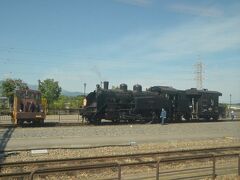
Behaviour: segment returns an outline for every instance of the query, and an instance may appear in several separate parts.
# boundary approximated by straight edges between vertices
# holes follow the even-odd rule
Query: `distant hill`
[[[75,91],[74,92],[63,89],[62,90],[61,94],[65,96],[73,96],[71,97],[75,96],[84,95],[84,93]],[[38,88],[38,86],[36,85],[29,85],[28,83],[28,85],[30,89],[37,90]]]
[[[73,92],[62,89],[62,90],[61,94],[67,96],[75,96],[84,95],[84,93],[80,92],[75,91],[77,92]]]

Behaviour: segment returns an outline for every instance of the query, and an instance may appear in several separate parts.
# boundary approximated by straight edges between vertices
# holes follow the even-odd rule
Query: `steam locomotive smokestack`
[[[108,90],[109,82],[107,81],[102,82],[104,83],[104,89],[107,90]]]

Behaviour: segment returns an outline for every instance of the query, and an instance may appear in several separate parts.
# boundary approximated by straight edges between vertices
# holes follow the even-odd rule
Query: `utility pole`
[[[86,93],[86,85],[88,84],[84,83],[84,97]]]
[[[232,95],[230,93],[230,97],[229,108],[229,116],[231,119],[231,99]]]
[[[196,85],[197,89],[202,89],[203,87],[203,78],[204,80],[203,75],[203,64],[200,60],[200,57],[199,60],[200,61],[195,64],[196,71],[195,69],[195,75]]]
[[[41,82],[42,81],[38,80],[38,90],[40,90],[40,86]]]
[[[231,101],[232,95],[230,93],[230,104],[229,108],[231,108]]]

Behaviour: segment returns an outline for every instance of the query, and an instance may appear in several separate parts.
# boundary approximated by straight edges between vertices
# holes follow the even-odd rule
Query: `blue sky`
[[[37,79],[53,78],[59,82],[62,88],[72,91],[83,91],[83,83],[87,83],[87,92],[94,90],[97,83],[106,80],[110,81],[110,86],[117,86],[121,83],[127,83],[130,90],[134,84],[142,84],[144,89],[156,85],[163,85],[172,86],[178,89],[187,89],[196,86],[194,65],[200,59],[204,65],[204,75],[203,88],[220,91],[223,95],[220,100],[229,103],[229,97],[231,93],[233,102],[240,102],[240,0],[204,0],[200,1],[174,0],[169,1],[157,0],[25,0],[0,0],[0,79],[11,78],[20,78],[30,84],[37,84]]]

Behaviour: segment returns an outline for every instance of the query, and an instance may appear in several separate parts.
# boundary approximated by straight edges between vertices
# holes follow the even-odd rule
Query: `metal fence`
[[[6,124],[7,123],[11,123],[10,109],[8,108],[4,109],[0,109],[0,123],[2,123]]]
[[[72,123],[80,122],[78,123],[83,122],[83,120],[80,114],[81,109],[48,109],[46,117],[45,122],[52,122],[65,123],[69,123],[74,122]],[[11,117],[9,109],[1,109],[0,112],[0,124],[6,124],[11,123]]]
[[[80,114],[80,110],[82,109],[49,109],[47,113],[46,120],[46,121],[53,122],[63,122],[61,123],[68,122],[82,122],[83,120]]]
[[[93,170],[111,168],[117,169],[117,178],[115,175],[114,179],[122,180],[122,169],[125,167],[144,165],[149,165],[154,164],[155,170],[155,177],[151,177],[157,180],[167,178],[175,179],[177,174],[177,177],[182,179],[193,178],[210,177],[213,179],[217,178],[218,173],[222,175],[233,174],[240,176],[240,154],[224,154],[222,155],[206,155],[190,156],[171,158],[161,159],[157,161],[138,162],[121,164],[117,163],[112,163],[88,165],[67,166],[63,167],[42,168],[32,171],[29,179],[34,179],[34,175],[47,174],[63,172],[76,171]],[[161,172],[161,166],[165,163],[173,163],[180,162],[187,163],[194,160],[205,162],[209,160],[211,165],[203,167],[189,167],[181,170],[173,169],[169,171],[165,172]],[[235,166],[231,167],[226,166],[220,169],[216,167],[217,158],[236,158],[236,162]],[[235,170],[232,172],[228,170]],[[220,171],[224,170],[221,174]]]
[[[81,109],[48,109],[47,114],[45,121],[45,122],[49,122],[66,123],[83,123],[84,121],[80,114]],[[0,125],[1,123],[4,124],[11,123],[11,118],[10,114],[11,114],[9,109],[0,109]],[[236,116],[235,120],[239,120],[240,115],[240,111],[235,111]],[[228,117],[226,118],[222,120],[230,120],[230,118]]]

